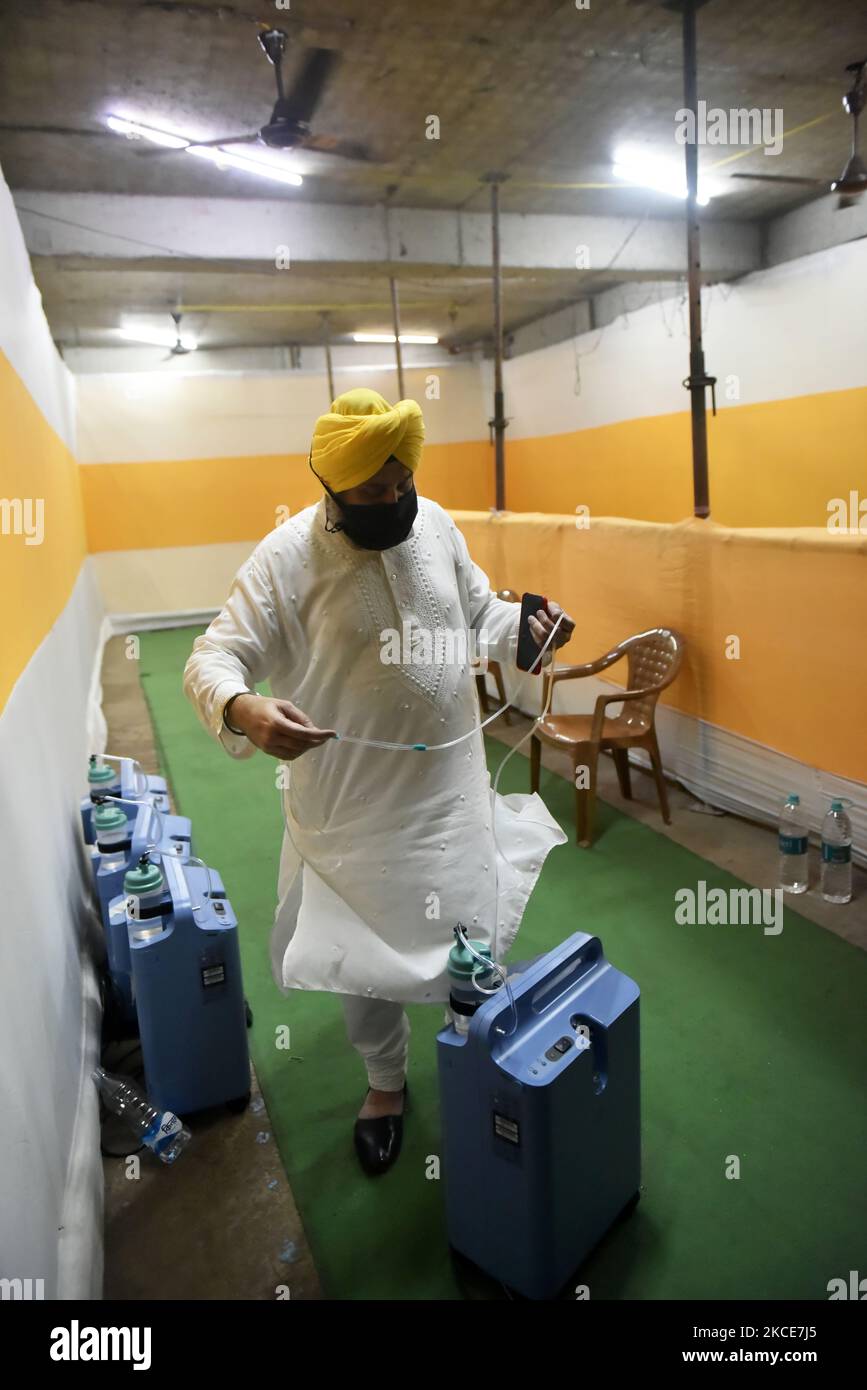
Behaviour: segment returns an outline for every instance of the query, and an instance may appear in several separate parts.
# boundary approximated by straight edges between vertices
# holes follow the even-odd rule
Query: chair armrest
[[[660,686],[654,686],[649,688],[630,691],[623,691],[606,695],[599,695],[596,700],[591,731],[591,741],[596,742],[601,738],[606,709],[608,704],[627,702],[644,698],[659,691]]]
[[[607,653],[593,662],[568,666],[558,667],[550,673],[549,678],[554,682],[565,679],[581,678],[595,674],[621,659],[626,654],[616,649]]]
[[[596,704],[617,703],[645,698],[660,691],[663,687],[659,684],[644,689],[634,690],[625,690],[607,695],[600,695],[597,699]]]

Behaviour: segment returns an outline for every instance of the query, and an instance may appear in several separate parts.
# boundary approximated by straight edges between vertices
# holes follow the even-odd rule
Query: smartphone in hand
[[[529,616],[535,616],[540,609],[548,612],[546,596],[524,592],[522,597],[516,661],[517,667],[521,670],[537,674],[541,672],[541,650],[531,632],[529,625]]]

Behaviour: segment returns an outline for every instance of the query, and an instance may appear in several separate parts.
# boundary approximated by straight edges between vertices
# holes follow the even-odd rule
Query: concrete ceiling
[[[682,155],[673,138],[675,112],[683,103],[679,18],[653,0],[593,0],[585,11],[570,0],[444,0],[431,7],[400,0],[293,0],[285,10],[266,0],[186,3],[158,0],[0,0],[0,165],[20,207],[34,207],[33,191],[58,195],[30,217],[61,226],[68,194],[106,195],[100,209],[127,201],[130,229],[144,198],[282,203],[289,217],[301,207],[345,210],[347,236],[352,237],[351,209],[388,207],[484,213],[490,194],[478,180],[493,169],[508,175],[500,196],[503,214],[548,214],[587,227],[597,218],[628,229],[680,219],[681,203],[613,182],[610,155],[619,142]],[[309,255],[276,306],[264,256],[241,264],[215,247],[174,265],[144,247],[118,264],[107,249],[27,235],[52,328],[60,342],[109,343],[123,312],[164,313],[179,304],[225,307],[193,310],[214,346],[318,340],[324,308],[337,335],[388,320],[387,274],[399,276],[405,328],[465,342],[490,332],[490,294],[485,260],[431,266],[427,257],[347,255],[339,267]],[[703,146],[699,163],[723,190],[702,213],[706,227],[765,222],[822,196],[822,188],[735,180],[733,173],[787,174],[829,180],[838,174],[848,153],[851,129],[841,106],[846,64],[867,52],[867,25],[861,0],[836,0],[833,9],[796,0],[712,0],[699,11],[699,93],[711,107],[782,108],[786,140],[776,158],[739,146]],[[293,189],[121,138],[103,127],[110,111],[207,140],[258,127],[270,116],[274,74],[256,42],[256,20],[278,24],[290,34],[287,80],[311,46],[335,48],[342,58],[312,121],[313,131],[363,142],[373,159],[363,164],[301,151],[285,157],[305,178],[303,189]],[[528,256],[509,266],[505,292],[506,325],[512,328],[619,281],[674,278],[670,267],[618,257],[609,269],[607,254],[581,283],[568,263],[544,266]],[[708,275],[723,278],[751,268],[722,254]],[[59,126],[79,134],[29,133],[8,127]],[[426,139],[426,119],[439,117],[440,139]]]

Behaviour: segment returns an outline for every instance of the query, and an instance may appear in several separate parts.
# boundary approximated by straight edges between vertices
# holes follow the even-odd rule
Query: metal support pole
[[[336,396],[333,374],[333,369],[330,340],[329,319],[327,314],[322,314],[322,320],[327,377],[329,397],[329,409]]]
[[[706,388],[710,385],[715,415],[715,379],[706,373],[702,338],[700,232],[697,201],[698,155],[697,139],[685,143],[687,195],[686,205],[689,315],[690,339],[690,376],[683,382],[690,392],[694,491],[694,515],[704,518],[710,516],[706,412]],[[697,131],[697,93],[696,0],[682,0],[684,81],[684,107],[693,112],[693,132]]]
[[[498,511],[505,510],[505,486],[504,435],[507,422],[504,413],[503,372],[502,282],[500,256],[499,199],[499,183],[491,181],[492,252],[494,329],[494,416],[490,422],[494,433],[495,459],[495,506]]]
[[[390,277],[390,284],[393,319],[393,331],[395,339],[395,351],[397,370],[399,399],[405,399],[405,394],[400,334],[400,319],[398,289],[395,277]]]

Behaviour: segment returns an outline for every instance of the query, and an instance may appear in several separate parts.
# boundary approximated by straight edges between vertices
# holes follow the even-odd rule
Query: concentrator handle
[[[529,1006],[533,1013],[540,1014],[557,1003],[563,995],[573,988],[578,978],[603,958],[601,942],[597,937],[585,937],[584,942],[571,950],[565,961],[556,963],[551,960],[544,979],[533,991]]]
[[[604,958],[601,942],[597,937],[577,931],[557,948],[529,967],[511,987],[518,1019],[539,1015],[556,1004],[575,985],[576,981]],[[469,1033],[483,1043],[511,1012],[511,1008],[504,988],[496,994],[497,1007],[482,1006],[471,1020]]]

